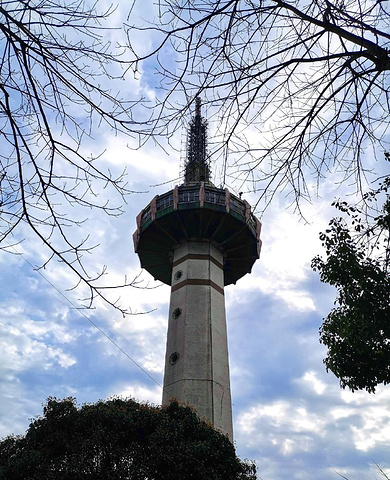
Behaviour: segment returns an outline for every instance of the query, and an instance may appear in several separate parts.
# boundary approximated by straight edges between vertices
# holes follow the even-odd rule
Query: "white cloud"
[[[123,137],[114,137],[110,136],[106,141],[106,146],[107,150],[106,159],[108,163],[119,166],[123,168],[126,166],[131,167],[128,172],[127,178],[130,186],[139,183],[145,183],[145,174],[150,175],[150,179],[157,183],[163,182],[178,177],[179,154],[170,156],[166,154],[163,150],[157,151],[147,147],[137,150],[134,143],[134,149],[128,147],[133,146],[133,142],[127,138]]]
[[[238,417],[235,425],[238,438],[241,440],[245,437],[248,438],[247,445],[253,448],[261,447],[261,445],[267,445],[278,450],[283,455],[293,455],[302,451],[307,452],[311,450],[316,437],[324,435],[324,428],[326,424],[326,420],[316,413],[308,411],[305,407],[295,405],[285,400],[279,400],[269,404],[252,406],[248,411],[243,411]]]
[[[348,406],[350,415],[358,415],[361,420],[359,424],[351,426],[353,433],[353,440],[357,450],[368,451],[380,445],[388,447],[390,444],[390,389],[381,385],[377,390],[376,394],[370,394],[366,392],[356,392],[344,391],[340,394],[342,399]],[[346,416],[346,407],[334,411],[333,415]]]
[[[316,311],[316,300],[308,285],[306,287],[305,282],[313,272],[310,265],[312,258],[323,251],[318,237],[320,231],[324,229],[330,218],[329,210],[327,201],[322,204],[318,202],[315,208],[309,205],[306,209],[307,218],[311,218],[316,221],[311,224],[299,221],[299,217],[278,206],[272,207],[266,212],[263,218],[263,227],[261,235],[263,244],[260,259],[255,263],[252,273],[239,280],[236,286],[229,288],[228,302],[236,302],[238,298],[244,297],[247,289],[257,289],[266,295],[272,295],[284,302],[292,310],[306,312]]]
[[[25,370],[34,368],[47,370],[55,368],[59,366],[63,368],[68,368],[76,363],[76,359],[72,355],[68,354],[62,349],[58,347],[53,347],[48,344],[48,339],[44,337],[40,340],[30,336],[28,333],[10,325],[0,324],[0,351],[1,365],[0,369],[4,372],[21,372]]]
[[[123,384],[121,385],[115,385],[115,391],[114,396],[119,396],[125,398],[131,397],[138,401],[143,402],[149,402],[155,405],[161,404],[162,394],[162,389],[156,385],[154,388],[149,388],[142,386],[138,384]]]
[[[296,381],[302,384],[306,382],[315,392],[319,395],[323,394],[326,388],[326,384],[321,381],[317,376],[316,372],[310,371],[309,371],[304,374],[304,376],[300,379]]]
[[[386,447],[390,447],[390,409],[388,408],[373,407],[366,410],[363,415],[363,422],[361,426],[352,426],[354,444],[358,450],[368,451],[376,447],[381,444]]]

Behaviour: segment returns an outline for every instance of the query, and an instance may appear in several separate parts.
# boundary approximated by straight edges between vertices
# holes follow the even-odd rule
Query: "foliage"
[[[374,392],[377,385],[390,383],[390,248],[389,244],[390,222],[390,201],[388,193],[390,186],[390,177],[386,177],[380,187],[363,196],[367,207],[365,216],[362,209],[343,202],[336,202],[335,206],[350,218],[350,225],[344,218],[335,218],[331,220],[328,230],[320,235],[327,256],[326,261],[317,256],[312,262],[312,267],[320,273],[321,281],[336,286],[338,294],[336,301],[337,305],[324,320],[320,330],[320,341],[329,348],[324,362],[327,369],[332,371],[339,379],[342,387],[348,387],[352,390],[365,389],[370,392]],[[371,203],[385,196],[382,210],[368,217],[373,208]]]
[[[9,480],[80,480],[84,479],[103,480],[113,479],[140,480],[228,479],[254,480],[256,468],[253,464],[242,462],[236,457],[234,447],[229,439],[201,421],[189,407],[180,406],[175,402],[163,408],[140,404],[130,399],[124,400],[117,398],[77,407],[73,398],[68,398],[61,401],[50,397],[43,409],[43,417],[33,420],[25,436],[9,436],[0,443],[0,479]]]
[[[213,131],[209,144],[213,157],[222,159],[222,183],[234,182],[239,189],[244,182],[268,202],[276,190],[287,188],[296,199],[309,196],[307,185],[310,174],[319,180],[330,171],[338,169],[345,173],[345,178],[359,177],[364,167],[363,145],[368,141],[377,146],[389,129],[388,104],[389,100],[388,75],[390,68],[390,15],[384,2],[367,0],[293,0],[163,0],[158,3],[158,14],[142,26],[133,21],[128,27],[129,44],[137,58],[133,68],[158,69],[160,81],[160,96],[155,106],[155,115],[144,127],[145,136],[170,136],[177,129],[184,112],[191,107],[196,96],[201,96]],[[145,55],[131,40],[142,34],[155,36],[153,45]]]
[[[0,3],[0,137],[1,141],[0,162],[0,248],[13,252],[12,246],[23,234],[24,223],[49,249],[49,259],[55,257],[66,264],[80,280],[90,288],[90,301],[95,296],[105,297],[98,281],[101,276],[88,274],[84,261],[93,244],[82,230],[86,211],[97,209],[111,216],[119,216],[124,198],[128,193],[123,173],[116,175],[102,169],[99,158],[88,153],[97,127],[105,127],[110,132],[131,133],[131,108],[134,102],[124,101],[114,89],[120,79],[124,79],[129,65],[124,50],[112,44],[110,40],[114,33],[107,23],[114,10],[112,6],[102,12],[98,10],[98,2],[51,0],[8,0]]]

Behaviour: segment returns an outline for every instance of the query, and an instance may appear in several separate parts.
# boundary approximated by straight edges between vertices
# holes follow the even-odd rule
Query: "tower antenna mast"
[[[206,120],[201,115],[201,101],[199,97],[195,97],[195,116],[191,119],[187,135],[187,153],[185,167],[185,184],[204,182],[210,183],[210,169],[207,148],[207,129],[208,125]]]

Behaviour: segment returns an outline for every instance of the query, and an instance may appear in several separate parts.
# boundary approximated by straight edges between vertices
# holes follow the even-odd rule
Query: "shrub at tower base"
[[[234,447],[229,439],[201,421],[190,408],[181,406],[174,402],[163,408],[140,404],[130,399],[125,400],[116,398],[77,408],[75,398],[60,400],[49,398],[43,410],[43,416],[33,420],[24,436],[10,436],[0,441],[0,480],[6,480],[144,480],[185,480],[189,479],[210,480],[227,480],[231,479],[256,480],[256,466],[242,461],[236,456]]]

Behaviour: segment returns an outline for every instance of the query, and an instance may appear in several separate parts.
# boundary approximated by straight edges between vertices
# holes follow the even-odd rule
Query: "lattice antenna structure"
[[[182,130],[181,134],[180,155],[179,177],[179,178],[184,180],[185,172],[185,167],[187,163],[187,125],[186,128]]]
[[[210,169],[207,152],[207,122],[201,115],[201,101],[198,96],[195,100],[195,114],[190,122],[187,137],[187,156],[185,164],[185,184],[204,182],[210,183]]]

